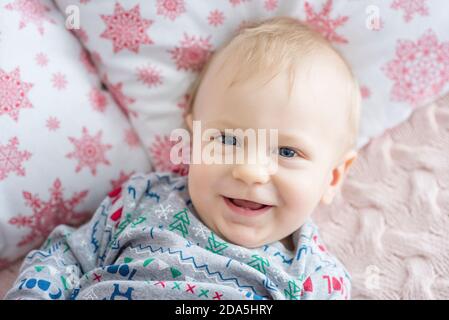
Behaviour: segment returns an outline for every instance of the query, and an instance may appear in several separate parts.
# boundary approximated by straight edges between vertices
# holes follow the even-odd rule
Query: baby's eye
[[[301,156],[298,152],[290,148],[286,147],[282,147],[280,148],[279,149],[279,155],[283,156],[281,157],[292,158],[296,156],[294,155]]]
[[[237,140],[235,136],[228,135],[222,134],[217,138],[223,143],[221,144],[230,145],[237,145]]]

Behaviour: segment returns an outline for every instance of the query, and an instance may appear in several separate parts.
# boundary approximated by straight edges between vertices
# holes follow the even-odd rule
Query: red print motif
[[[63,194],[63,189],[60,180],[56,179],[49,190],[51,195],[48,201],[41,200],[38,195],[33,195],[29,192],[24,191],[23,195],[26,205],[33,209],[33,214],[30,216],[19,215],[10,219],[9,223],[20,228],[28,228],[32,230],[26,235],[22,239],[18,244],[20,246],[28,245],[36,240],[41,240],[48,236],[51,231],[57,226],[61,224],[67,224],[76,225],[83,222],[90,216],[88,212],[83,213],[75,212],[75,208],[83,202],[88,194],[87,190],[75,194],[69,199],[64,199]]]
[[[50,8],[45,5],[39,0],[15,0],[15,1],[5,6],[6,9],[19,12],[21,16],[19,24],[19,29],[25,28],[28,23],[34,24],[37,28],[40,34],[43,35],[44,33],[44,22],[46,21],[54,24],[56,22],[47,15],[50,10]]]
[[[25,170],[22,166],[22,162],[29,160],[32,154],[27,151],[19,151],[18,149],[19,141],[17,137],[12,137],[7,145],[0,145],[0,181],[6,178],[10,172],[14,172],[20,176],[25,176]]]
[[[0,117],[4,114],[9,115],[14,121],[18,121],[18,118],[20,109],[32,108],[32,105],[28,99],[27,94],[33,86],[33,84],[27,82],[21,81],[20,76],[20,70],[18,67],[9,73],[1,69],[0,70]]]
[[[100,35],[103,38],[111,40],[113,43],[113,50],[115,54],[123,49],[127,49],[138,54],[140,45],[148,44],[152,44],[153,42],[146,33],[147,30],[154,21],[142,18],[140,12],[140,6],[138,5],[128,11],[124,10],[120,3],[116,3],[113,15],[101,15],[101,17],[107,26],[106,30]]]
[[[343,44],[348,42],[348,40],[342,36],[336,33],[336,29],[344,25],[348,20],[348,16],[340,16],[334,19],[333,20],[330,16],[332,10],[333,0],[328,0],[323,6],[321,12],[316,13],[310,3],[306,1],[305,4],[306,18],[306,22],[313,27],[331,42]]]
[[[88,132],[87,128],[83,127],[82,132],[82,137],[78,139],[69,136],[70,143],[71,141],[75,147],[75,150],[65,156],[70,159],[78,159],[78,164],[76,168],[76,172],[78,172],[84,167],[88,167],[93,175],[96,175],[97,166],[101,164],[110,165],[110,163],[105,157],[105,152],[112,148],[112,146],[108,144],[102,144],[101,141],[102,132],[101,130],[94,136],[90,136]]]
[[[173,21],[174,20],[181,15],[181,14],[186,12],[184,1],[185,0],[158,0],[157,3],[157,14],[160,15],[164,16],[169,19]]]
[[[439,43],[436,34],[431,30],[429,30],[415,42],[408,40],[399,40],[396,47],[396,57],[386,65],[382,69],[389,79],[393,80],[394,84],[391,93],[391,99],[397,101],[403,101],[415,106],[423,102],[424,99],[432,97],[440,93],[445,84],[449,82],[449,42]]]
[[[141,67],[137,69],[137,76],[138,80],[147,86],[151,88],[151,87],[155,87],[162,84],[162,77],[159,71],[157,71],[154,67],[150,66],[144,66],[146,67]]]
[[[197,39],[197,37],[193,36],[190,37],[186,34],[184,34],[184,38],[181,42],[180,47],[176,47],[172,50],[168,51],[172,54],[172,59],[176,62],[177,70],[183,70],[197,72],[201,71],[202,68],[208,59],[210,55],[212,50],[212,46],[210,43],[210,36],[206,39],[201,38]]]
[[[188,174],[188,164],[175,164],[171,162],[170,157],[171,147],[178,143],[174,141],[170,141],[169,136],[162,137],[156,134],[155,140],[150,148],[150,150],[156,171],[168,171],[172,172],[177,173],[184,176]],[[185,154],[187,155],[189,154],[188,147],[189,146],[185,146]]]
[[[428,0],[394,0],[391,5],[391,8],[396,10],[400,10],[404,11],[404,21],[406,22],[410,22],[413,18],[415,14],[419,14],[422,16],[427,16],[428,14],[428,8],[426,5],[426,1]]]
[[[218,10],[213,10],[215,11],[211,11],[208,17],[208,21],[209,25],[217,27],[218,26],[223,24],[225,17],[223,12]]]

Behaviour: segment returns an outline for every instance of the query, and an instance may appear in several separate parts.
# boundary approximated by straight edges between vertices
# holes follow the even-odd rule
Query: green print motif
[[[214,253],[221,255],[223,254],[223,250],[225,250],[228,246],[229,245],[225,242],[221,242],[215,239],[215,236],[213,232],[211,232],[209,237],[208,240],[208,246],[206,246],[206,249]]]
[[[269,267],[270,265],[269,260],[258,255],[252,255],[252,256],[254,259],[248,263],[248,265],[263,273],[263,274],[267,274],[266,273],[265,267]]]
[[[125,230],[127,226],[131,224],[131,228],[135,228],[138,225],[146,221],[146,217],[142,216],[142,215],[133,220],[131,218],[131,214],[127,213],[124,220],[118,225],[116,233],[114,235],[113,239],[110,243],[110,247],[111,247],[116,244],[116,241],[121,233]]]
[[[184,208],[184,209],[180,211],[173,216],[174,220],[169,226],[171,228],[168,230],[172,231],[175,230],[179,231],[184,238],[188,233],[188,231],[187,226],[190,225],[190,222],[187,211],[187,208]]]
[[[284,292],[285,296],[291,300],[299,300],[301,291],[301,289],[296,283],[294,280],[292,280],[288,282],[288,290],[284,288]]]
[[[173,278],[175,278],[181,275],[182,273],[178,270],[172,267],[171,266],[170,270]]]

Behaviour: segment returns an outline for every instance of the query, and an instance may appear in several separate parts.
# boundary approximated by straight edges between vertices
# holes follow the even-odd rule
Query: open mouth
[[[247,200],[240,199],[230,198],[223,196],[225,202],[228,206],[233,211],[239,214],[248,215],[255,215],[260,214],[265,212],[272,207],[272,206],[259,203]]]

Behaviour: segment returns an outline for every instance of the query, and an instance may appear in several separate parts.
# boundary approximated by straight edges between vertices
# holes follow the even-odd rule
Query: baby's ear
[[[329,182],[325,191],[321,199],[321,202],[328,205],[332,202],[338,189],[341,185],[347,173],[349,168],[357,157],[357,152],[354,150],[350,150],[344,155],[342,159],[337,166],[332,171],[329,178]]]

